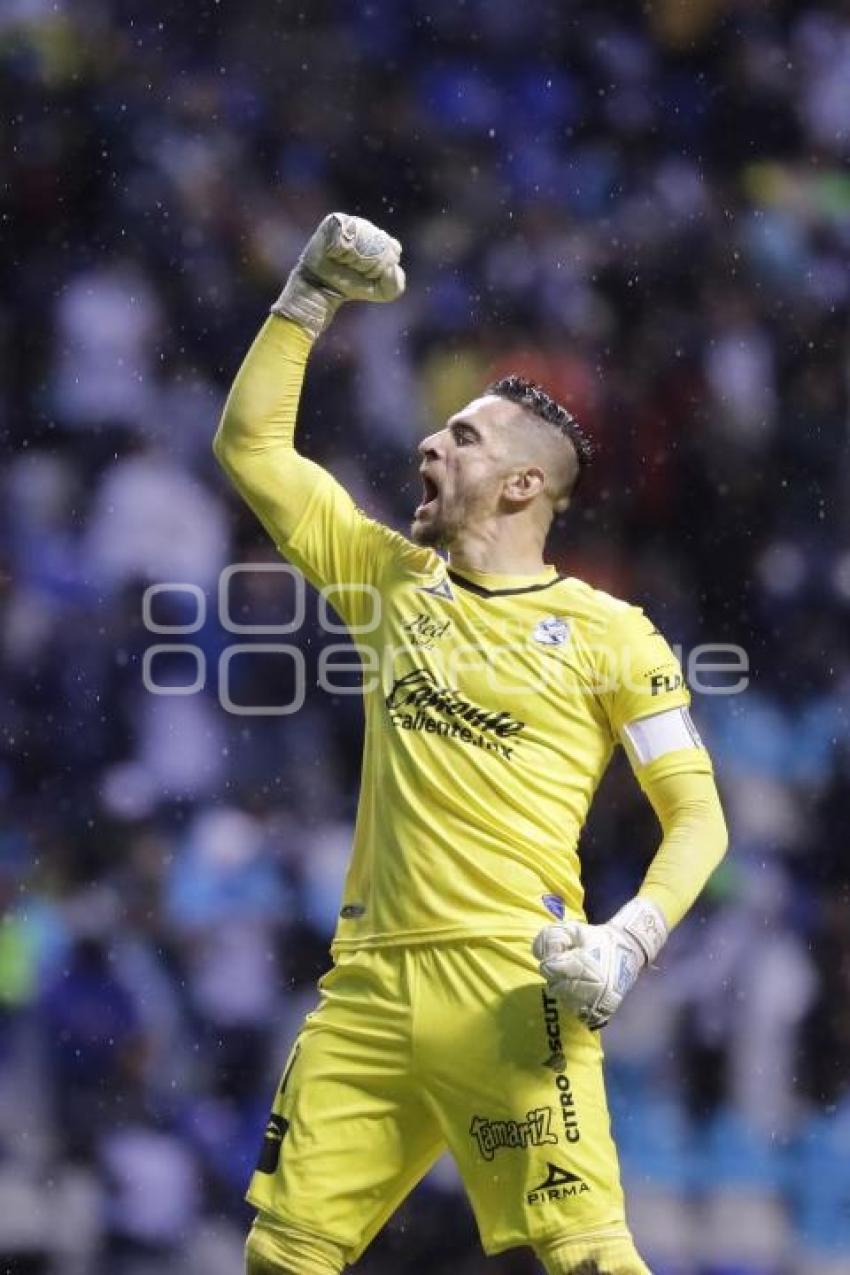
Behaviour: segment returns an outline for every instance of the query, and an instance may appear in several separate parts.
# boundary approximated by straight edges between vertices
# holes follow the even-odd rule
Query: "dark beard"
[[[438,522],[420,524],[415,521],[411,524],[410,539],[419,546],[436,548],[445,547],[447,537],[445,528]]]

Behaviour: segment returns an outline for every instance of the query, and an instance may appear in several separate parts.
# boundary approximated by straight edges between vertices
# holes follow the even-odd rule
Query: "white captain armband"
[[[686,749],[698,749],[704,746],[686,706],[671,709],[627,723],[623,728],[624,743],[631,756],[639,766],[644,766],[670,752]]]

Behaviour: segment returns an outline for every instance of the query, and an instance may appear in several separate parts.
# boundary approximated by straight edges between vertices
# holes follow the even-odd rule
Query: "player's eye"
[[[477,441],[477,436],[471,428],[462,424],[457,424],[452,427],[453,438],[457,446],[465,446],[473,443]]]

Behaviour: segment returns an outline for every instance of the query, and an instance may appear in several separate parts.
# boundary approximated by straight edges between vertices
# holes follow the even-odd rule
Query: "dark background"
[[[745,694],[695,694],[694,715],[716,760],[733,850],[700,904],[606,1034],[610,1096],[636,1232],[655,1275],[846,1275],[850,1270],[850,861],[848,430],[847,398],[850,207],[850,10],[847,5],[732,2],[555,4],[548,0],[373,0],[369,4],[3,0],[0,4],[0,224],[2,259],[0,425],[8,445],[0,510],[0,696],[0,1252],[15,1272],[236,1275],[248,1213],[241,1201],[280,1066],[327,957],[358,787],[359,704],[312,687],[321,640],[312,595],[300,642],[312,685],[303,709],[288,716],[232,715],[219,705],[218,658],[234,638],[217,619],[217,579],[228,563],[273,563],[272,548],[216,469],[208,447],[229,381],[308,233],[335,206],[373,218],[404,241],[409,293],[393,307],[347,307],[312,359],[298,437],[374,514],[404,528],[417,501],[415,442],[496,375],[513,370],[537,379],[573,409],[599,446],[593,475],[550,546],[558,567],[641,603],[686,656],[700,642],[742,646],[751,670]],[[530,1272],[526,1255],[485,1262],[450,1165],[439,1166],[361,1263],[363,1272]],[[607,777],[582,846],[591,916],[602,917],[633,891],[657,837],[653,819],[623,764]],[[292,661],[258,655],[234,661],[231,691],[240,704],[289,702]],[[291,584],[254,570],[233,582],[232,617],[263,624],[291,613]],[[162,637],[143,625],[142,593],[159,581],[194,585],[153,601],[155,623],[191,626],[202,598],[206,616],[193,634]],[[166,693],[202,681],[197,694],[146,693],[141,662],[157,642],[196,648],[154,657],[151,675]]]

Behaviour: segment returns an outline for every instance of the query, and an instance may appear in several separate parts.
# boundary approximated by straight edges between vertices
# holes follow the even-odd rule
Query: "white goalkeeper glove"
[[[343,302],[351,300],[382,302],[395,300],[404,292],[406,275],[400,265],[401,243],[366,219],[341,213],[332,213],[324,218],[307,243],[280,296],[271,308],[273,313],[289,318],[300,325],[315,339],[324,331]]]
[[[603,1027],[617,1009],[645,966],[655,960],[668,936],[668,929],[661,911],[648,899],[638,896],[626,904],[605,925],[591,925],[577,921],[544,927],[534,939],[533,951],[551,993],[563,1005],[593,1030]]]

